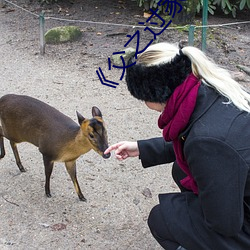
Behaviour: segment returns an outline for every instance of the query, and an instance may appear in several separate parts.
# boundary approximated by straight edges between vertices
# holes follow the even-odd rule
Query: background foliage
[[[234,17],[236,17],[237,11],[240,11],[246,8],[250,9],[250,0],[208,0],[208,10],[210,14],[214,15],[217,9],[220,8],[223,12],[225,14],[230,14]],[[158,7],[160,13],[163,9],[162,5],[161,7],[156,4],[160,1],[158,0],[135,0],[139,6],[145,8],[143,9],[148,10],[150,8],[156,8]],[[199,0],[198,4],[197,5],[197,13],[200,13],[202,9],[204,0]]]
[[[208,0],[208,10],[210,14],[214,15],[216,12],[216,10],[220,9],[222,10],[224,14],[229,14],[233,16],[235,19],[237,12],[237,11],[241,11],[246,8],[250,9],[250,0]],[[147,12],[150,8],[155,9],[158,7],[159,11],[160,12],[158,13],[163,12],[164,6],[159,6],[156,4],[161,0],[130,0],[132,1],[136,1],[139,6],[143,8],[144,8]],[[51,4],[53,3],[60,2],[60,0],[37,0],[42,4]],[[199,0],[196,9],[198,14],[199,13],[200,13],[202,9],[204,0]],[[166,9],[166,4],[165,7]]]
[[[55,3],[61,1],[59,0],[60,1],[56,0],[38,0],[39,3],[44,4],[50,4]]]

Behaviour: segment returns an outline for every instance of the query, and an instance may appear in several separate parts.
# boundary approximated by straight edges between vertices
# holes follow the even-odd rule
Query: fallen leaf
[[[66,229],[66,224],[60,223],[56,224],[55,224],[51,226],[52,230],[55,231],[60,231]]]
[[[145,12],[144,13],[143,17],[145,18],[149,18],[152,14]]]
[[[149,188],[145,188],[142,192],[143,195],[148,198],[152,198],[152,194]]]

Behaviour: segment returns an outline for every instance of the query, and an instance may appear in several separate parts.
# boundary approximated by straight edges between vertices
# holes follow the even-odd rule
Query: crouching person
[[[149,214],[148,223],[152,234],[164,249],[174,250],[178,249],[199,250],[250,250],[250,105],[250,94],[232,79],[228,72],[217,65],[198,49],[193,47],[186,47],[179,49],[176,45],[165,43],[159,43],[151,46],[138,56],[137,63],[126,69],[126,81],[129,92],[136,98],[143,101],[149,108],[160,112],[158,126],[162,129],[163,137],[133,142],[123,141],[110,146],[105,153],[115,150],[116,159],[123,160],[129,157],[139,157],[144,168],[150,167],[161,164],[173,162],[172,167],[172,177],[180,189],[180,192],[163,194],[159,194],[159,204],[154,207]]]

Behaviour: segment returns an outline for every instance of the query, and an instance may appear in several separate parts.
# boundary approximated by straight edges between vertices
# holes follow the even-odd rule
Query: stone
[[[77,41],[82,35],[82,32],[79,27],[75,26],[62,26],[60,27],[56,27],[49,30],[45,33],[45,42],[48,44],[57,44],[61,43]]]
[[[236,81],[246,81],[246,74],[242,72],[231,72],[231,74],[232,78]]]
[[[245,72],[246,74],[250,75],[250,68],[246,66],[242,65],[236,65],[237,67],[238,68]]]
[[[123,63],[120,57],[122,56],[124,58],[125,64],[126,66],[128,63],[129,59],[135,55],[136,49],[129,47],[122,51],[125,51],[125,54],[116,54],[111,56],[111,60],[114,65],[119,66],[123,66]]]
[[[152,198],[152,194],[150,189],[148,188],[144,188],[144,190],[142,192],[143,195],[148,198]]]

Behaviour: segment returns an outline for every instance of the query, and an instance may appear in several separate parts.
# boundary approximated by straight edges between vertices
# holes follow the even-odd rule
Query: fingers
[[[127,158],[129,156],[127,156],[116,154],[116,159],[117,159],[121,161]]]
[[[121,150],[123,149],[119,150],[121,148],[119,148],[115,151],[115,155],[117,159],[121,161],[129,157],[129,154],[125,151],[127,150]]]
[[[128,142],[124,141],[117,143],[110,146],[104,153],[106,154],[114,150],[115,150],[115,157],[119,160],[123,160],[129,157],[128,153],[126,152],[128,147]]]
[[[104,153],[107,154],[114,150],[115,150],[115,157],[119,160],[123,160],[129,157],[134,157],[139,156],[139,153],[138,146],[137,142],[122,141],[122,142],[117,143],[112,145],[108,148],[106,149]]]
[[[121,143],[116,149],[115,154],[118,155],[124,154],[127,149],[128,149],[128,145],[124,142],[125,143]]]
[[[107,154],[114,150],[115,150],[125,143],[126,142],[121,142],[114,144],[109,147],[105,150],[104,154]]]

